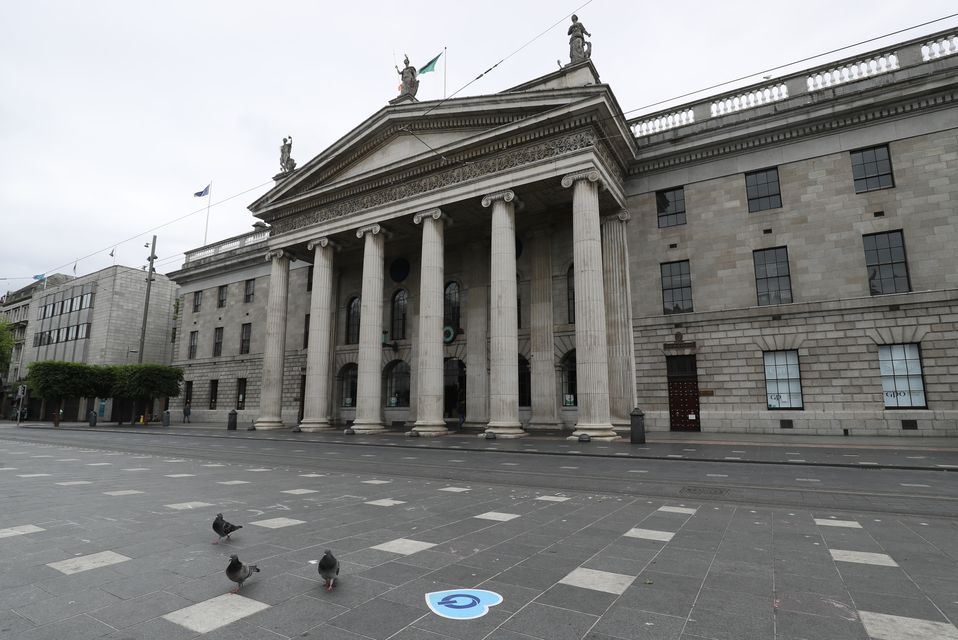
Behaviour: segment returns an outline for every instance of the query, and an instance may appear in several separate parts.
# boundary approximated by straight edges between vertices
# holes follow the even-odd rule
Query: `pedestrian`
[[[458,414],[458,426],[461,431],[465,421],[465,405],[464,401],[460,401],[457,406]]]
[[[191,408],[191,404],[188,400],[183,407],[183,423],[190,423]]]

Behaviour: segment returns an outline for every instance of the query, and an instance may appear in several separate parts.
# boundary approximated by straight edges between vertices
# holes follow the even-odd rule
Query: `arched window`
[[[346,344],[359,344],[359,338],[361,301],[360,297],[352,297],[347,304],[346,317]]]
[[[459,284],[454,281],[450,281],[445,285],[444,302],[444,319],[445,323],[457,330],[460,328],[460,291]]]
[[[575,350],[570,350],[563,358],[561,362],[561,375],[562,405],[565,407],[577,406],[576,358],[576,354]]]
[[[406,338],[407,315],[407,308],[408,294],[404,289],[400,289],[392,296],[391,313],[391,340],[402,340]]]
[[[531,372],[530,365],[527,359],[519,354],[518,361],[518,405],[521,407],[531,407]]]
[[[568,314],[568,324],[575,324],[575,293],[574,270],[574,265],[570,265],[566,275],[567,279],[567,292]]]
[[[348,363],[340,371],[339,378],[341,385],[341,406],[347,408],[352,408],[356,406],[356,400],[358,373],[358,368],[356,363]]]
[[[385,399],[387,407],[408,407],[410,399],[410,367],[406,362],[398,360],[388,364],[385,372],[386,388]]]

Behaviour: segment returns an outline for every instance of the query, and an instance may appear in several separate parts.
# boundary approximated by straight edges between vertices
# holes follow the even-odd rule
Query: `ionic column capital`
[[[362,238],[367,234],[372,235],[376,235],[381,233],[387,238],[391,236],[390,232],[379,223],[375,223],[373,224],[361,227],[356,232],[356,238]]]
[[[285,258],[291,258],[291,255],[288,250],[284,249],[275,249],[267,252],[264,257],[267,262],[274,260],[277,260]]]
[[[451,222],[451,218],[439,208],[432,209],[416,213],[413,218],[413,222],[417,225],[427,218],[431,218],[437,220],[443,219],[447,224]]]
[[[631,214],[628,210],[624,209],[614,214],[609,214],[601,218],[601,223],[603,224],[615,222],[628,223],[631,219]]]
[[[481,201],[481,205],[485,208],[490,207],[493,202],[501,200],[507,203],[511,202],[516,199],[514,191],[510,190],[504,190],[485,195]]]
[[[317,247],[324,248],[330,245],[334,247],[336,246],[330,241],[328,237],[321,237],[312,240],[307,243],[307,251],[313,251]]]
[[[588,170],[572,173],[565,175],[561,180],[561,185],[565,188],[572,187],[574,183],[580,180],[587,180],[590,182],[600,182],[600,175],[597,169],[590,169]]]

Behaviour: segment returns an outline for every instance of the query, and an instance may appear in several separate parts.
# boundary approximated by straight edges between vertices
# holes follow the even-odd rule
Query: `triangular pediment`
[[[290,174],[278,177],[276,186],[249,207],[253,213],[268,221],[272,211],[318,197],[327,198],[338,192],[351,192],[405,178],[412,172],[421,172],[429,165],[441,166],[468,158],[479,158],[497,148],[545,131],[568,125],[570,121],[585,121],[586,113],[606,127],[609,121],[620,119],[620,113],[608,86],[596,84],[561,88],[542,84],[529,88],[515,88],[499,94],[425,102],[409,102],[386,106],[307,163]],[[626,147],[635,143],[623,120],[612,127],[623,131]]]

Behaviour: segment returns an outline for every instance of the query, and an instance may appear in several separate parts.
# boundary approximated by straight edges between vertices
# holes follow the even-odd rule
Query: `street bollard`
[[[631,421],[630,426],[630,440],[632,444],[645,444],[646,442],[644,419],[644,413],[640,408],[635,407],[630,414]]]
[[[228,417],[227,430],[237,430],[237,412],[234,408],[229,412]]]
[[[91,410],[88,414],[89,427],[95,427],[97,424],[97,415],[96,411]]]
[[[162,426],[167,427],[171,426],[171,413],[169,410],[165,410],[162,415]]]

